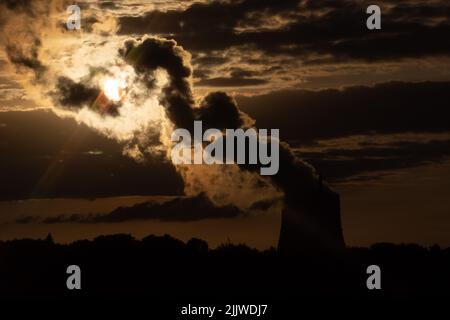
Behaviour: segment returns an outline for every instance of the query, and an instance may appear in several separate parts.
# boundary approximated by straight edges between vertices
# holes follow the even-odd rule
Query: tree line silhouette
[[[227,243],[211,250],[205,241],[194,238],[185,243],[168,235],[160,236],[150,235],[138,241],[129,234],[101,235],[93,240],[81,240],[68,244],[56,244],[50,234],[46,239],[39,240],[25,239],[0,242],[0,297],[17,298],[116,297],[155,297],[159,298],[208,297],[264,297],[270,299],[309,297],[400,299],[449,296],[450,283],[450,248],[443,249],[436,245],[428,248],[413,244],[402,244],[378,243],[368,248],[348,247],[336,254],[308,253],[286,256],[281,254],[274,248],[262,251],[251,248],[244,244]],[[81,267],[82,290],[71,290],[66,287],[67,267],[74,264]],[[367,266],[377,264],[381,269],[381,290],[368,290],[366,286]]]

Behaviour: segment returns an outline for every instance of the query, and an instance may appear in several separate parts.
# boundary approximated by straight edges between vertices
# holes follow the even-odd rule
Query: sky
[[[192,119],[200,117],[208,126],[225,128],[229,125],[239,127],[278,128],[286,150],[300,160],[292,164],[310,172],[309,163],[340,196],[342,226],[346,243],[352,246],[364,246],[379,242],[411,242],[428,245],[450,246],[450,127],[448,106],[450,99],[450,2],[442,0],[378,1],[382,13],[381,30],[368,30],[366,8],[373,2],[361,1],[251,0],[231,1],[78,1],[81,11],[81,30],[66,30],[68,1],[7,1],[0,1],[0,239],[43,237],[51,231],[57,241],[65,242],[110,233],[123,232],[142,237],[150,233],[169,234],[185,240],[194,237],[203,238],[213,246],[230,241],[243,242],[258,248],[276,246],[280,228],[283,196],[312,183],[309,179],[294,175],[270,181],[236,166],[176,167],[167,159],[170,130],[190,125]],[[118,81],[120,98],[114,102],[104,84],[112,79]]]

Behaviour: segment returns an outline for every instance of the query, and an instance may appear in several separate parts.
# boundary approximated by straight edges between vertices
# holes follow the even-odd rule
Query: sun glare
[[[115,102],[120,101],[124,93],[125,83],[124,81],[121,81],[117,79],[109,78],[104,81],[103,86],[103,90],[105,94],[108,99]]]

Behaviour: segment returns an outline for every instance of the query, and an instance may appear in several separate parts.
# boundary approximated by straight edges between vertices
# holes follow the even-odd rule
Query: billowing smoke
[[[190,55],[173,41],[152,37],[145,37],[141,40],[126,40],[125,48],[119,51],[138,73],[150,74],[159,68],[167,70],[170,80],[170,85],[165,89],[161,102],[166,108],[169,118],[175,127],[186,128],[191,128],[194,120],[202,120],[204,129],[213,128],[223,129],[228,128],[248,128],[254,125],[255,121],[246,114],[240,111],[234,99],[223,92],[212,92],[205,96],[198,105],[194,103],[193,98],[191,79],[192,72],[189,59]],[[316,190],[320,183],[313,167],[295,157],[286,143],[282,143],[280,153],[280,174],[275,175],[272,179],[275,185],[283,190],[286,197],[293,200],[300,194],[307,194],[310,189]],[[244,176],[247,172],[257,169],[246,166],[240,166],[245,171],[237,169],[238,174]],[[214,185],[213,179],[204,184],[210,186]],[[202,170],[214,171],[206,166]],[[196,185],[203,185],[197,181]],[[202,173],[200,176],[209,176]]]
[[[120,53],[128,63],[132,65],[137,73],[143,76],[149,87],[154,86],[151,75],[159,68],[166,70],[169,76],[170,85],[163,89],[162,103],[166,106],[166,111],[169,118],[176,127],[189,128],[193,122],[193,110],[194,100],[191,88],[192,69],[190,65],[190,55],[181,47],[177,45],[176,41],[149,37],[147,37],[140,41],[132,39],[125,41],[124,47],[119,50]]]
[[[195,102],[192,83],[192,68],[190,62],[190,54],[174,41],[147,36],[139,40],[134,39],[126,40],[123,47],[119,51],[124,60],[134,67],[135,72],[144,79],[149,89],[154,86],[151,75],[158,69],[166,70],[169,78],[169,85],[163,89],[160,98],[160,102],[165,108],[167,116],[174,128],[183,128],[193,131],[193,120],[202,120],[204,129],[213,128],[221,129],[248,128],[256,123],[247,115],[240,111],[234,99],[223,92],[212,92],[205,96],[199,103]],[[281,195],[277,188],[253,171],[245,170],[236,165],[208,165],[202,166],[178,165],[177,169],[183,177],[185,182],[185,192],[190,195],[204,192],[218,204],[223,205],[230,202],[243,207],[250,207],[254,202],[269,198],[276,199]]]
[[[21,6],[9,19],[10,7],[6,1],[7,13],[2,10],[2,24],[15,25],[17,18],[26,24],[20,32],[27,41],[18,41],[2,34],[2,42],[6,48],[10,62],[21,70],[26,69],[34,75],[26,85],[28,89],[38,93],[34,100],[52,106],[52,110],[60,116],[73,118],[93,128],[124,145],[124,153],[140,161],[144,161],[149,157],[158,157],[167,162],[171,147],[170,134],[174,128],[192,129],[194,120],[202,120],[204,128],[232,129],[254,127],[255,121],[240,111],[234,99],[224,92],[212,92],[197,102],[193,90],[190,54],[174,41],[150,36],[134,39],[127,39],[113,34],[105,35],[104,28],[98,27],[101,33],[94,32],[80,36],[69,34],[57,27],[26,25],[39,12],[51,13],[57,2],[36,2],[42,5]],[[232,203],[242,208],[249,208],[255,203],[270,200],[274,201],[283,195],[286,206],[308,211],[322,196],[317,196],[319,189],[321,195],[333,193],[321,181],[311,166],[294,156],[287,144],[280,143],[280,168],[277,174],[269,178],[258,175],[257,166],[233,165],[181,165],[177,167],[185,182],[185,192],[189,195],[204,193],[217,204],[223,205]],[[53,38],[64,39],[60,45],[42,36],[53,32]],[[55,24],[61,24],[61,20],[55,19]],[[314,221],[308,221],[315,229]]]

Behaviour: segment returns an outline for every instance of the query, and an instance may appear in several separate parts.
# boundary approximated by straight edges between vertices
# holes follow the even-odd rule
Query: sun
[[[126,85],[125,81],[117,79],[112,78],[108,78],[104,80],[103,85],[103,89],[104,93],[108,99],[112,101],[117,102],[121,100],[124,94],[125,90],[125,85]]]

